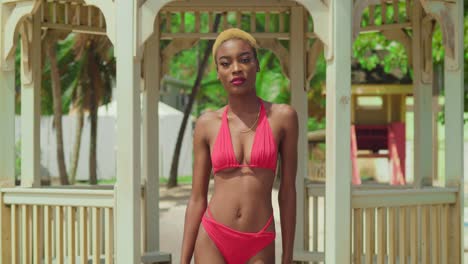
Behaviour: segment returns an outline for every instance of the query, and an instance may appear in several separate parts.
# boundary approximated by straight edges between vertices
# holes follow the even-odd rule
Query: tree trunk
[[[90,129],[89,170],[89,178],[90,184],[97,184],[97,125],[97,112],[98,96],[97,92],[98,80],[96,79],[100,77],[95,75],[99,73],[98,65],[96,63],[95,53],[93,51],[94,46],[92,41],[88,49],[88,75],[90,83],[89,91],[90,99]]]
[[[62,124],[62,108],[61,89],[60,76],[57,61],[55,40],[52,38],[48,38],[46,41],[48,57],[49,57],[51,73],[51,79],[53,94],[54,116],[54,123],[56,132],[57,150],[57,158],[60,181],[61,185],[67,185],[69,184],[65,162],[64,153],[63,137]]]
[[[80,153],[81,143],[81,139],[83,128],[84,119],[83,100],[83,88],[82,84],[78,84],[77,91],[77,96],[78,100],[77,101],[77,119],[76,117],[77,122],[75,138],[73,150],[72,157],[70,176],[70,183],[73,184],[76,182],[76,175],[77,169]]]
[[[214,40],[209,40],[206,48],[201,62],[198,68],[197,76],[190,95],[188,103],[184,110],[184,114],[182,122],[179,131],[171,165],[171,168],[168,182],[166,187],[171,188],[177,186],[178,165],[179,163],[180,154],[183,138],[187,124],[188,119],[190,115],[194,101],[198,92],[201,81],[211,52]],[[212,32],[217,32],[220,20],[221,14],[216,14]]]

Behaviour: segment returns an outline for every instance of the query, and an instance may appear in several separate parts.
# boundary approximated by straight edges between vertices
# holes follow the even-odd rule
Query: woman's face
[[[250,92],[255,89],[256,75],[259,69],[258,61],[255,57],[253,49],[248,42],[240,39],[230,39],[221,44],[218,49],[216,54],[217,62],[217,76],[226,90],[230,94],[244,94]]]

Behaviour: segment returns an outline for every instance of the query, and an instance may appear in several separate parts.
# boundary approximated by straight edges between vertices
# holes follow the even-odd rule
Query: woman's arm
[[[295,232],[296,216],[296,192],[295,181],[297,169],[297,155],[298,133],[298,119],[296,111],[292,107],[284,105],[286,106],[281,106],[281,124],[283,125],[282,132],[283,130],[282,137],[280,144],[281,170],[281,180],[278,198],[279,202],[283,251],[282,258],[282,264],[292,264],[293,248]]]
[[[207,195],[211,164],[209,147],[209,143],[206,131],[210,121],[207,115],[211,115],[213,113],[208,113],[201,116],[197,121],[194,132],[193,146],[194,150],[194,163],[191,195],[186,209],[185,218],[184,230],[181,255],[181,263],[186,264],[190,263],[192,257],[201,219],[206,208],[207,204]]]

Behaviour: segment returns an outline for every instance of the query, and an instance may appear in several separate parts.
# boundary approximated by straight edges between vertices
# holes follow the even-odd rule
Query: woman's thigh
[[[249,260],[248,264],[274,264],[275,262],[275,243],[274,241],[271,243],[261,251],[259,252],[253,257]]]
[[[223,257],[214,243],[208,235],[204,228],[201,224],[199,230],[195,245],[194,256],[195,264],[200,263],[225,264]]]

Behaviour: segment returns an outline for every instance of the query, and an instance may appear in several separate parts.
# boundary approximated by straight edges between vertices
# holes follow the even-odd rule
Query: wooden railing
[[[354,190],[352,202],[353,263],[447,263],[452,263],[457,257],[452,255],[450,246],[455,254],[458,244],[455,233],[459,231],[459,219],[456,205],[458,190],[450,188],[426,188],[418,190],[413,189],[401,190]]]
[[[382,263],[456,263],[459,245],[460,220],[457,202],[458,189],[452,188],[435,188],[413,189],[409,186],[393,186],[377,184],[352,186],[352,262],[357,264]],[[325,227],[326,223],[325,214],[326,203],[325,196],[325,184],[315,183],[308,181],[306,185],[305,218],[305,252],[295,252],[294,257],[295,261],[305,261],[313,263],[324,263],[325,257]]]
[[[100,263],[103,259],[106,264],[113,263],[113,226],[114,190],[87,190],[31,188],[9,188],[0,190],[0,215],[2,231],[1,243],[2,253],[1,257],[2,263],[43,263],[47,264],[56,263]]]

